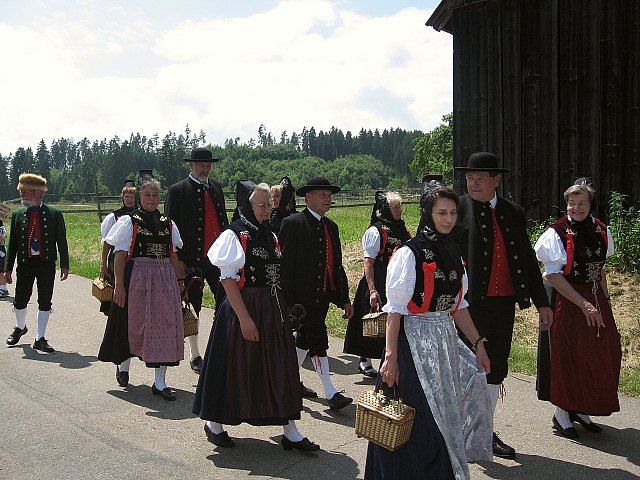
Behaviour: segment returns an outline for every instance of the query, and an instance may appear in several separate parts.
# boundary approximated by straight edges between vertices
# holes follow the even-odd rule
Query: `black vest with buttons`
[[[145,223],[144,220],[137,211],[130,214],[135,232],[135,242],[131,254],[131,258],[144,257],[155,258],[160,259],[169,257],[171,245],[171,229],[170,220],[164,215],[160,215],[160,227],[156,235]]]
[[[265,241],[258,240],[255,235],[255,230],[251,226],[247,225],[240,219],[232,222],[228,228],[232,230],[237,236],[244,249],[245,257],[245,263],[243,268],[244,274],[244,283],[243,287],[269,287],[275,285],[280,286],[280,273],[281,253],[276,243],[274,248],[269,248]]]
[[[425,283],[424,272],[422,267],[423,263],[435,263],[436,268],[433,274],[433,279],[426,278],[427,282],[433,282],[433,290],[428,311],[447,311],[455,305],[461,288],[464,269],[461,261],[457,268],[443,270],[441,267],[440,256],[437,245],[424,234],[420,234],[406,242],[405,246],[409,247],[415,256],[416,281],[412,301],[420,308],[423,304],[425,291],[424,287]]]

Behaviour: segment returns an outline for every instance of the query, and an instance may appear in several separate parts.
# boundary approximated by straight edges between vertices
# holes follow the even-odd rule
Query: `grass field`
[[[620,331],[623,348],[623,357],[620,384],[620,391],[626,394],[636,396],[640,395],[640,313],[635,305],[640,292],[640,286],[633,276],[611,272],[608,274],[614,313]],[[100,252],[100,237],[98,215],[94,213],[65,214],[70,252],[70,269],[72,273],[88,278],[94,278],[99,275]],[[343,261],[349,280],[352,298],[363,271],[361,237],[368,224],[371,212],[371,207],[344,207],[332,209],[327,215],[338,223],[343,244]],[[510,365],[512,371],[530,374],[536,374],[537,313],[533,307],[525,311],[517,311]],[[343,337],[346,329],[346,320],[342,318],[343,311],[331,306],[327,321],[328,329],[332,335]],[[419,217],[419,208],[417,204],[406,204],[404,208],[404,217],[410,232],[415,232]],[[214,307],[213,294],[205,287],[204,304],[209,307]]]

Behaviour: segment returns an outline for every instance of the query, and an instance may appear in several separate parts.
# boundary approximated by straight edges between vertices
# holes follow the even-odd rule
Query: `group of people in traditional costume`
[[[417,410],[408,444],[393,452],[370,441],[365,468],[365,479],[408,478],[469,479],[468,462],[514,457],[517,453],[494,433],[493,417],[503,380],[507,377],[516,303],[523,310],[534,304],[539,312],[538,397],[556,406],[551,425],[562,436],[578,438],[575,422],[592,433],[602,431],[590,418],[619,411],[617,392],[621,358],[620,339],[611,309],[604,262],[615,251],[611,232],[593,213],[595,191],[589,178],[580,179],[564,193],[568,213],[548,228],[531,248],[523,208],[496,194],[504,172],[496,156],[487,152],[472,153],[466,167],[456,167],[465,174],[467,194],[460,196],[437,180],[424,178],[420,202],[420,223],[413,237],[402,220],[402,197],[394,192],[377,192],[372,214],[362,239],[364,271],[351,304],[338,225],[326,216],[339,187],[318,176],[296,190],[286,175],[276,186],[239,180],[236,187],[236,210],[229,224],[221,185],[210,178],[213,155],[207,148],[193,148],[189,157],[189,177],[169,187],[163,213],[158,210],[160,183],[145,177],[137,187],[129,180],[122,189],[122,207],[106,217],[101,226],[103,245],[100,275],[114,284],[113,300],[100,306],[108,320],[98,359],[116,364],[116,380],[121,387],[128,386],[131,357],[137,357],[155,371],[152,393],[170,402],[176,398],[166,379],[167,367],[178,365],[184,356],[182,299],[188,298],[198,317],[202,309],[203,284],[184,282],[194,276],[205,280],[215,297],[215,316],[204,355],[200,354],[198,334],[189,337],[191,367],[199,376],[192,411],[204,421],[205,438],[220,448],[236,446],[226,427],[246,423],[253,425],[283,425],[282,448],[313,453],[321,448],[297,429],[303,397],[318,397],[318,393],[301,382],[299,368],[309,355],[329,408],[338,411],[354,402],[336,388],[330,377],[326,317],[331,303],[343,311],[348,323],[343,351],[359,357],[358,370],[390,395],[398,395]],[[13,212],[3,269],[3,283],[12,283],[12,271],[17,258],[15,307],[16,325],[6,344],[15,346],[26,332],[26,309],[35,280],[38,284],[38,329],[33,349],[54,352],[44,335],[51,308],[56,259],[59,251],[62,281],[68,276],[69,260],[63,214],[41,202],[47,181],[35,174],[22,174],[18,186],[24,207]],[[362,316],[376,309],[388,313],[385,339],[364,337]],[[296,195],[304,198],[305,209],[296,212]]]

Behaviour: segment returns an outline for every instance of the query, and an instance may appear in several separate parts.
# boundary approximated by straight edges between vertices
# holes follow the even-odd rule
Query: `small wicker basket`
[[[182,306],[183,315],[184,331],[184,338],[198,334],[198,319],[192,306],[188,301],[186,302],[183,301]]]
[[[392,400],[381,393],[377,393],[373,390],[365,390],[359,396],[356,402],[356,414],[355,431],[357,436],[367,439],[391,451],[397,450],[408,443],[416,412],[414,408],[405,404],[400,400]]]
[[[92,295],[100,301],[111,301],[113,296],[113,288],[111,284],[106,280],[100,277],[97,278],[92,281]]]
[[[363,329],[363,336],[373,338],[384,338],[386,335],[387,312],[372,312],[362,317]]]

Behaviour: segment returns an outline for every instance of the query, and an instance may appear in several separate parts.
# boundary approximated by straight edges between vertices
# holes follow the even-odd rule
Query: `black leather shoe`
[[[198,356],[190,361],[190,364],[191,368],[195,373],[200,374],[202,367],[202,365],[203,361],[201,356]]]
[[[39,339],[34,341],[33,348],[33,349],[42,351],[47,353],[51,353],[55,351],[53,347],[50,346],[47,340],[43,337]]]
[[[577,422],[583,427],[587,430],[591,432],[597,433],[602,431],[602,428],[598,425],[592,422],[586,422],[575,413],[570,411],[569,417],[572,422]]]
[[[552,420],[554,428],[559,434],[568,438],[574,439],[578,438],[578,433],[574,427],[563,428],[558,421],[554,415]]]
[[[300,381],[301,385],[302,393],[302,397],[307,398],[315,398],[319,395],[316,394],[318,393],[313,390],[307,387],[301,382]]]
[[[21,337],[27,333],[28,332],[28,328],[26,326],[22,329],[21,329],[17,327],[14,328],[14,330],[7,339],[6,342],[9,345],[13,345],[17,344]]]
[[[116,366],[116,378],[117,382],[121,387],[125,387],[128,385],[129,379],[129,372],[121,371],[123,372],[120,371],[118,366]]]
[[[282,437],[281,444],[284,449],[288,451],[295,449],[304,452],[314,452],[320,450],[319,445],[315,444],[305,437],[300,441],[296,442],[290,441],[287,437],[283,435]]]
[[[352,398],[344,396],[340,392],[336,392],[332,398],[327,400],[330,410],[338,410],[343,408],[349,405],[353,402]]]
[[[164,399],[168,401],[175,401],[176,399],[175,395],[173,393],[170,388],[166,387],[165,389],[161,390],[160,390],[156,387],[154,382],[152,386],[152,392],[154,395],[158,395],[160,396]]]
[[[204,425],[204,430],[207,437],[208,441],[220,447],[226,448],[230,448],[235,447],[235,442],[229,437],[227,432],[225,431],[219,434],[214,433],[208,428],[206,422]]]
[[[502,441],[500,439],[494,432],[493,435],[493,455],[501,458],[514,459],[516,454],[515,449],[509,446]]]
[[[374,378],[376,378],[378,373],[371,365],[367,365],[367,367],[363,369],[362,365],[359,365],[358,368],[359,372],[363,375],[367,377]]]

